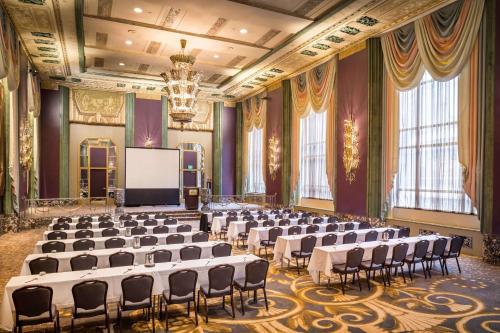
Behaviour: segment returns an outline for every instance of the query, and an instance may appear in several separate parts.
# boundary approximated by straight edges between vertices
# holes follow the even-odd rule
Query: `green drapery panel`
[[[243,181],[242,177],[243,177],[242,171],[243,167],[243,160],[242,162],[243,156],[242,150],[243,148],[242,144],[243,134],[243,106],[241,101],[236,104],[236,194],[240,196],[243,192]]]
[[[166,96],[161,96],[162,114],[162,142],[161,147],[164,148],[168,148],[168,97]]]
[[[59,161],[59,197],[64,198],[69,197],[69,97],[70,91],[68,87],[60,86],[59,89],[60,93],[59,106],[60,134]]]
[[[134,112],[135,114],[135,93],[126,93],[125,96],[125,147],[135,147],[134,140],[134,125],[135,117]]]
[[[5,163],[4,167],[5,169],[4,176],[5,190],[3,198],[3,214],[12,214],[14,211],[12,203],[12,180],[9,173],[9,163],[10,137],[8,134],[10,130],[10,96],[7,84],[4,84],[4,112],[3,123],[5,136],[4,149],[5,159]]]
[[[380,38],[372,38],[367,41],[368,57],[368,130],[367,188],[367,212],[369,217],[381,217],[382,188],[382,141],[383,133],[382,129],[383,115],[383,56]]]
[[[213,161],[212,166],[212,175],[213,173],[212,182],[213,182],[212,193],[215,195],[220,195],[222,187],[222,114],[224,106],[224,102],[214,102],[213,123],[213,139],[212,148],[213,152],[212,157]]]
[[[29,185],[29,189],[28,198],[33,199],[38,198],[39,193],[38,180],[38,170],[37,165],[38,161],[38,157],[35,153],[35,150],[33,149],[33,156],[31,166],[29,172],[29,180],[28,178]],[[29,120],[33,135],[32,140],[38,140],[38,138],[35,134],[38,130],[38,122],[35,121],[34,112],[28,112],[28,120]],[[33,147],[37,144],[33,141]]]
[[[282,202],[284,206],[288,206],[290,203],[290,188],[291,166],[291,148],[292,134],[291,130],[292,114],[292,97],[291,84],[290,80],[282,80],[283,96],[283,108],[282,131]]]

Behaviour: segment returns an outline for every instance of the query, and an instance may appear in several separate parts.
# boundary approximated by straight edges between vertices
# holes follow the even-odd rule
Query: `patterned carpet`
[[[270,307],[269,311],[265,311],[263,299],[252,305],[252,298],[245,298],[246,316],[240,316],[239,297],[235,297],[236,316],[234,320],[217,304],[210,308],[208,325],[199,317],[200,325],[195,328],[193,319],[185,316],[185,308],[171,308],[170,332],[222,332],[227,333],[262,332],[375,332],[500,332],[500,267],[491,266],[474,257],[462,257],[461,263],[463,273],[459,275],[454,263],[449,263],[450,275],[444,278],[436,271],[431,279],[425,279],[418,271],[415,280],[404,285],[402,278],[397,277],[390,287],[384,288],[383,283],[372,283],[373,289],[369,292],[362,273],[362,292],[349,282],[346,295],[342,295],[337,279],[330,290],[326,288],[326,279],[322,279],[322,285],[315,285],[305,271],[299,276],[295,270],[273,264],[268,275],[268,294]],[[41,238],[42,229],[0,236],[0,292],[3,293],[3,286],[10,276],[18,274],[23,258],[33,250],[34,242]],[[122,332],[150,332],[152,327],[142,317],[142,312],[132,313],[132,319],[123,319]],[[90,322],[74,331],[83,332],[96,332],[102,329],[100,322]],[[62,319],[63,331],[69,331],[70,319],[66,310]],[[164,332],[164,321],[156,321],[156,332]],[[112,309],[113,323],[116,314]],[[225,309],[230,309],[228,301]],[[118,327],[111,329],[118,332]],[[43,327],[36,330],[43,331]]]

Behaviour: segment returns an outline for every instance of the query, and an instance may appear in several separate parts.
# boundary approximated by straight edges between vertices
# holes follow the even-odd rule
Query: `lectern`
[[[185,209],[190,210],[198,210],[199,206],[199,188],[197,187],[184,187],[184,193]]]

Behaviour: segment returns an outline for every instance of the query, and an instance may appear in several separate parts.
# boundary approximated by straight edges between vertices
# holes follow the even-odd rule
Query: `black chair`
[[[57,223],[72,223],[72,218],[70,217],[60,217],[57,219]]]
[[[180,234],[172,234],[166,237],[166,243],[167,245],[174,244],[180,244],[184,243],[184,236]]]
[[[258,214],[257,220],[266,220],[270,217],[266,214],[260,214],[259,216]]]
[[[192,236],[192,243],[207,242],[208,242],[209,238],[209,234],[206,232],[198,232]]]
[[[208,286],[201,286],[198,293],[197,307],[198,307],[197,311],[199,314],[200,295],[203,297],[205,306],[205,322],[208,323],[208,306],[207,299],[222,297],[222,308],[225,309],[225,297],[230,296],[230,301],[232,313],[231,314],[233,319],[235,318],[233,288],[233,281],[235,269],[234,266],[222,264],[223,265],[218,265],[209,269],[208,274],[209,279]]]
[[[59,263],[57,259],[49,257],[41,257],[30,261],[29,264],[30,271],[32,275],[39,274],[41,273],[39,272],[51,273],[55,273],[58,271],[58,267]]]
[[[147,234],[147,228],[146,228],[142,226],[131,227],[131,235],[134,236],[139,235],[143,235]]]
[[[224,213],[220,211],[215,211],[217,212],[213,212],[212,215],[214,217],[221,217],[225,214]],[[229,213],[228,214],[229,216]]]
[[[188,246],[184,247],[179,251],[180,255],[180,259],[183,261],[200,259],[202,250],[200,247],[196,246]]]
[[[59,230],[69,230],[70,228],[70,227],[69,223],[65,222],[60,223],[60,221],[52,226],[52,229],[56,231]]]
[[[424,272],[424,277],[427,278],[427,273],[424,264],[424,259],[429,247],[429,240],[419,240],[415,245],[414,252],[410,255],[405,258],[404,261],[408,266],[408,270],[411,281],[413,279],[412,274],[412,270],[415,274],[415,267],[417,263],[421,263],[423,272]],[[413,269],[412,267],[413,264]]]
[[[243,221],[252,221],[254,220],[254,216],[252,215],[246,215],[243,217]]]
[[[169,227],[165,225],[161,225],[159,226],[155,226],[153,229],[153,234],[161,234],[168,233],[169,231]]]
[[[67,239],[67,233],[63,231],[53,231],[47,234],[47,240],[58,240]]]
[[[371,227],[370,223],[365,221],[361,221],[358,227],[359,230],[367,229],[370,229]]]
[[[235,217],[239,214],[235,211],[230,211],[226,213],[228,214],[227,215],[230,217]],[[222,216],[221,214],[220,216]]]
[[[134,220],[124,220],[124,224],[123,222],[124,227],[137,227],[138,225],[138,221]]]
[[[297,224],[300,225],[307,225],[309,221],[308,220],[307,218],[299,218]]]
[[[351,222],[347,222],[349,223],[345,223],[345,231],[349,231],[354,230],[355,224]]]
[[[263,223],[263,227],[273,227],[275,225],[275,221],[273,220],[265,220]]]
[[[251,215],[251,212],[248,210],[242,210],[240,213],[240,215]]]
[[[141,213],[136,216],[136,220],[145,220],[149,219],[149,215],[145,213]]]
[[[156,226],[158,225],[158,221],[155,219],[146,219],[148,220],[144,220],[143,225],[146,226]]]
[[[337,240],[337,235],[335,234],[327,234],[322,237],[322,242],[321,246],[331,246],[336,244]]]
[[[372,230],[367,233],[366,232],[365,238],[365,242],[367,242],[376,241],[378,237],[378,232],[376,230]]]
[[[84,222],[78,222],[75,227],[77,229],[91,229],[92,227],[92,223],[87,221],[82,221]]]
[[[140,246],[153,246],[158,244],[158,238],[155,236],[151,235],[147,235],[140,238]]]
[[[107,305],[107,298],[108,284],[104,281],[92,280],[90,281],[84,281],[73,286],[72,291],[74,302],[71,324],[71,332],[73,332],[74,324],[75,319],[88,318],[103,315],[105,316],[105,325],[109,333],[109,315]]]
[[[119,229],[115,228],[107,228],[103,230],[102,231],[101,233],[102,237],[111,237],[118,236],[120,232]]]
[[[438,261],[439,262],[442,274],[444,277],[444,255],[446,248],[447,242],[447,238],[440,238],[435,240],[433,244],[432,251],[427,253],[424,259],[426,263],[426,269],[429,274],[429,277],[431,277],[431,271],[434,261]]]
[[[386,285],[384,271],[384,266],[386,262],[389,247],[386,245],[379,245],[372,250],[372,257],[370,261],[363,261],[360,266],[365,272],[368,289],[370,291],[370,283],[371,273],[373,270],[373,279],[375,282],[375,277],[376,271],[380,271],[379,272],[381,276],[385,287]]]
[[[91,238],[94,237],[94,233],[92,230],[86,229],[84,230],[80,230],[76,231],[74,235],[75,239],[87,238]]]
[[[187,303],[188,317],[190,313],[190,303],[193,302],[193,306],[195,313],[195,320],[196,326],[198,326],[198,322],[196,300],[196,286],[198,274],[195,270],[180,270],[169,275],[169,287],[168,292],[164,291],[162,294],[162,298],[160,302],[160,307],[159,312],[161,318],[162,312],[162,306],[165,302],[165,324],[167,332],[168,330],[168,305],[175,304],[183,304]]]
[[[13,332],[22,332],[22,327],[26,326],[43,324],[44,323],[53,323],[54,332],[60,332],[59,313],[55,306],[52,303],[53,292],[52,288],[43,286],[27,286],[16,290],[12,294],[12,298],[15,310],[15,324]]]
[[[289,226],[291,222],[290,221],[289,219],[281,219],[280,221],[279,219],[278,226]]]
[[[157,213],[154,215],[154,219],[160,220],[158,219],[163,219],[163,220],[168,218],[168,215],[165,213]]]
[[[155,332],[155,323],[154,304],[152,292],[153,284],[154,280],[152,276],[140,274],[141,275],[133,275],[123,279],[121,283],[122,291],[122,295],[117,307],[117,322],[121,332],[121,323],[122,313],[125,311],[139,310],[141,309],[146,310],[147,321],[152,317],[152,331]]]
[[[113,228],[114,226],[114,225],[113,221],[112,221],[106,220],[108,221],[103,221],[99,222],[98,227],[99,228],[103,229],[104,228]]]
[[[347,274],[353,274],[353,280],[357,276],[360,292],[362,288],[359,275],[360,266],[363,258],[364,253],[364,249],[360,247],[356,247],[348,251],[346,257],[346,264],[341,264],[333,265],[332,272],[339,274],[340,279],[341,283],[342,293],[345,294],[345,286],[347,282]],[[330,284],[330,279],[328,279],[328,288]],[[342,275],[345,275],[343,280]]]
[[[317,217],[313,219],[313,224],[319,224],[323,223],[323,218],[319,217]]]
[[[317,239],[315,236],[309,235],[304,237],[301,240],[300,250],[291,252],[291,256],[296,259],[297,270],[298,274],[300,274],[300,270],[299,259],[303,259],[303,266],[305,269],[306,265],[306,259],[308,259],[309,260],[312,254],[313,250],[316,245]],[[288,264],[289,266],[289,261]]]
[[[93,267],[97,267],[98,258],[96,256],[87,254],[82,254],[77,256],[70,259],[70,262],[71,270],[74,271],[89,270],[93,268]]]
[[[118,252],[109,256],[109,261],[110,267],[133,266],[134,262],[134,254],[129,252]]]
[[[73,250],[76,251],[87,251],[93,249],[95,249],[95,243],[93,240],[87,239],[79,239],[73,243]]]
[[[153,252],[153,254],[154,262],[157,263],[170,262],[172,258],[172,254],[171,251],[163,249],[161,249]]]
[[[234,222],[239,220],[238,219],[236,216],[230,216],[226,218],[226,224],[221,226],[219,234],[219,239],[226,239],[227,237],[228,225],[229,227],[230,222]],[[235,212],[229,212],[232,213],[237,213]]]
[[[258,222],[256,221],[250,220],[252,221],[247,221],[245,224],[245,231],[243,232],[238,233],[237,243],[237,247],[239,247],[239,243],[241,239],[242,242],[244,247],[245,243],[245,240],[247,240],[251,228],[255,228],[258,227]]]
[[[328,223],[325,228],[325,231],[328,232],[334,232],[338,231],[338,224],[332,223]]]
[[[292,212],[292,210],[288,208],[284,208],[286,209],[282,209],[282,213],[285,214],[291,214]]]
[[[278,214],[281,212],[277,209],[274,209],[270,211],[270,214]]]
[[[128,214],[122,214],[119,218],[120,221],[123,221],[132,220],[132,215]]]
[[[64,252],[65,252],[65,243],[58,241],[51,241],[44,243],[42,246],[42,253]]]
[[[390,286],[391,276],[390,272],[391,268],[395,268],[395,275],[397,275],[398,268],[400,268],[404,283],[406,283],[406,281],[403,269],[404,263],[405,258],[406,258],[409,246],[407,243],[400,243],[393,247],[392,255],[391,259],[386,260],[384,267],[385,268],[389,286]]]
[[[177,219],[173,218],[166,218],[163,223],[163,225],[176,225],[178,223]]]
[[[98,217],[98,222],[100,222],[111,221],[112,219],[113,218],[109,215],[102,215]]]
[[[287,235],[298,235],[302,233],[302,229],[301,227],[297,225],[298,226],[292,226],[289,228],[288,229]]]
[[[177,232],[181,233],[182,232],[191,232],[192,230],[192,226],[187,224],[182,224],[177,227]]]
[[[351,244],[356,243],[357,238],[357,234],[353,231],[346,233],[343,237],[342,245],[343,244]]]
[[[308,218],[312,216],[312,214],[310,213],[304,212],[301,214],[301,218]]]
[[[243,316],[245,314],[243,298],[243,292],[248,292],[252,291],[254,292],[253,296],[255,305],[257,302],[257,290],[262,289],[263,291],[266,309],[268,312],[268,303],[267,299],[266,288],[267,274],[269,266],[269,261],[261,259],[246,264],[245,269],[245,279],[236,279],[234,282],[234,287],[239,293],[241,305],[241,311]]]
[[[79,222],[92,222],[92,217],[90,216],[83,216],[79,218],[78,221]]]
[[[337,223],[339,221],[338,217],[334,216],[329,216],[327,220],[327,223]]]
[[[115,248],[122,248],[124,247],[126,243],[125,239],[115,237],[113,238],[107,239],[105,242],[105,247],[106,249]]]
[[[400,238],[409,237],[410,235],[410,228],[408,227],[402,227],[404,228],[400,228],[398,232],[398,238]]]
[[[386,231],[389,235],[389,239],[393,239],[395,234],[395,230],[393,229],[387,229]]]
[[[283,231],[283,229],[279,227],[272,227],[268,232],[268,239],[266,240],[261,240],[260,245],[264,247],[266,257],[268,256],[268,252],[267,251],[268,247],[272,247],[276,244],[277,238],[277,237],[282,235]],[[259,257],[261,254],[261,248],[259,248],[258,253]]]
[[[311,224],[313,225],[308,225],[306,228],[306,229],[305,233],[307,234],[311,234],[315,233],[319,231],[319,226],[316,224]]]
[[[293,218],[297,218],[300,216],[296,213],[289,213],[288,217],[289,219]]]
[[[445,269],[447,275],[449,274],[447,264],[447,259],[455,258],[459,272],[460,274],[461,272],[461,268],[459,264],[458,258],[460,257],[462,246],[463,248],[464,241],[464,237],[460,236],[454,236],[451,240],[450,246],[450,250],[445,252],[443,256]]]
[[[214,245],[212,248],[212,256],[216,258],[219,257],[226,257],[231,256],[232,248],[232,247],[230,244],[226,243],[219,243],[221,244]]]

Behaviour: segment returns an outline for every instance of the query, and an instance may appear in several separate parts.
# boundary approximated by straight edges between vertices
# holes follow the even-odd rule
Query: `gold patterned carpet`
[[[236,316],[234,320],[216,304],[209,311],[209,323],[205,324],[200,315],[198,327],[194,327],[192,318],[186,318],[184,308],[171,309],[170,332],[225,332],[229,333],[258,332],[375,332],[500,332],[500,267],[487,265],[478,258],[464,256],[461,260],[462,274],[458,274],[455,264],[449,263],[450,275],[444,278],[436,271],[431,279],[424,279],[423,274],[418,274],[413,282],[404,283],[400,276],[388,288],[377,282],[372,284],[372,290],[368,291],[362,273],[362,292],[355,285],[349,286],[344,297],[337,279],[330,290],[326,288],[326,279],[322,279],[322,285],[315,285],[305,271],[299,276],[295,270],[273,264],[268,275],[268,294],[270,307],[269,311],[265,311],[263,299],[252,305],[252,298],[245,298],[247,314],[243,317],[239,311],[239,298],[235,296]],[[8,234],[0,237],[0,294],[9,277],[18,273],[25,256],[32,251],[35,241],[41,238],[42,230],[32,230],[16,234]],[[135,312],[130,319],[123,319],[122,332],[152,332],[151,322],[145,322],[141,312]],[[83,332],[102,331],[101,322],[90,322],[74,331]],[[69,331],[69,312],[64,312],[62,319],[63,331]],[[165,332],[164,322],[156,321],[156,332]],[[113,323],[116,314],[112,309]],[[118,328],[114,326],[113,331],[118,332]],[[44,331],[41,326],[37,331]],[[228,301],[226,309],[230,309]]]

